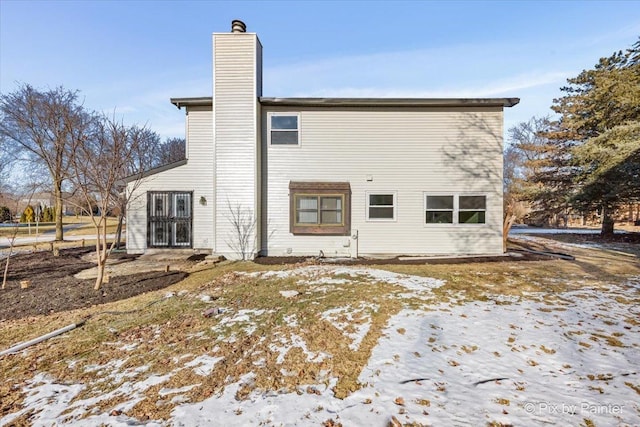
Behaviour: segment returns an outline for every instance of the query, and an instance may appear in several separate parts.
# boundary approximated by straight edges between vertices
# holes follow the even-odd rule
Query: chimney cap
[[[246,31],[246,26],[244,22],[236,19],[232,21],[231,26],[231,32],[234,33],[245,33]]]

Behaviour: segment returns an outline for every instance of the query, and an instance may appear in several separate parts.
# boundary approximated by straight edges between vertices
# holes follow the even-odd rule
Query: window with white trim
[[[486,195],[433,195],[425,194],[425,224],[486,224]]]
[[[269,136],[269,141],[271,145],[299,145],[300,125],[300,119],[299,114],[291,113],[271,113],[268,120],[269,122],[268,130]]]
[[[367,220],[372,221],[394,221],[396,218],[396,193],[380,193],[367,193]]]
[[[486,196],[482,195],[477,195],[463,196],[459,196],[458,211],[458,223],[463,224],[484,224],[486,220]]]
[[[426,203],[426,211],[425,220],[427,224],[452,224],[454,217],[454,195],[426,195],[425,205]]]

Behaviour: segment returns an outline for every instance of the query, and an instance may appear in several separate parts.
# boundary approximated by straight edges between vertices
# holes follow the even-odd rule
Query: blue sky
[[[229,32],[231,19],[243,19],[249,31],[257,33],[264,47],[264,96],[428,97],[521,97],[521,104],[505,111],[505,129],[534,115],[550,114],[550,105],[567,79],[594,65],[600,57],[631,46],[640,34],[640,2],[552,2],[548,1],[456,2],[378,2],[296,1],[277,2],[25,1],[1,0],[0,5],[0,93],[12,92],[20,81],[39,87],[62,87],[80,90],[86,107],[123,116],[127,123],[146,124],[164,137],[184,136],[184,114],[169,103],[169,97],[211,96],[211,32]]]

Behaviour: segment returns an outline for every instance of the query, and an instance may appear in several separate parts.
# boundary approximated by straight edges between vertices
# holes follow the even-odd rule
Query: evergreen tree
[[[583,71],[577,77],[568,79],[569,86],[560,89],[566,94],[553,102],[552,110],[559,114],[560,118],[544,136],[550,141],[547,145],[549,163],[540,170],[536,177],[544,190],[564,200],[576,210],[599,210],[603,217],[602,234],[613,234],[612,211],[621,204],[638,200],[640,193],[640,167],[638,161],[640,154],[640,40],[625,52],[620,51],[607,58],[602,58],[593,69]]]
[[[11,219],[11,213],[9,208],[5,206],[0,206],[0,222],[4,222],[12,220]]]

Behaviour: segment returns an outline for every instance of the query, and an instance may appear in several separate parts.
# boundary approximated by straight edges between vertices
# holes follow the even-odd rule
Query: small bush
[[[43,209],[42,216],[42,222],[53,222],[53,215],[52,208],[50,207],[46,207]]]
[[[4,222],[12,220],[11,219],[11,213],[9,208],[5,206],[0,206],[0,222]]]

